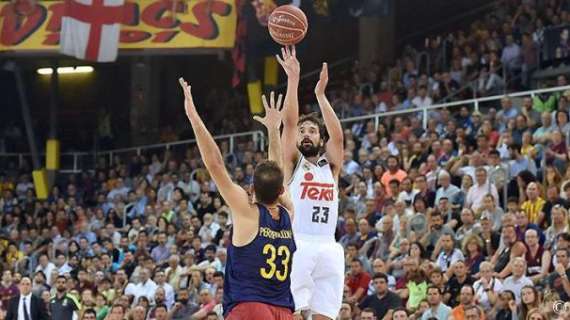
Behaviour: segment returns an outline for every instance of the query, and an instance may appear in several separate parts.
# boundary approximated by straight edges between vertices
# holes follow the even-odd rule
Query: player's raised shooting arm
[[[191,88],[181,77],[179,81],[184,91],[185,99],[185,106],[186,114],[190,122],[197,141],[197,143],[201,156],[206,168],[214,181],[220,193],[231,209],[233,215],[237,215],[250,212],[248,196],[245,190],[233,182],[227,170],[221,153],[217,145],[196,110],[191,93]]]
[[[329,135],[329,139],[326,144],[326,150],[327,158],[332,165],[334,177],[337,178],[342,167],[344,148],[344,139],[342,126],[328,99],[325,94],[326,87],[328,83],[328,68],[326,63],[323,63],[322,69],[320,74],[320,78],[315,88],[315,93],[323,118],[327,131]]]
[[[287,182],[289,179],[288,175],[291,175],[298,156],[298,150],[296,145],[297,129],[297,124],[299,117],[298,89],[300,78],[300,64],[296,57],[296,51],[294,46],[290,48],[286,47],[282,49],[282,58],[278,54],[276,57],[280,65],[281,65],[288,77],[287,86],[283,110],[283,123],[284,127],[282,135],[285,172],[285,178]]]
[[[280,135],[280,130],[283,114],[281,108],[282,96],[280,93],[276,103],[274,92],[271,92],[270,97],[270,103],[268,103],[266,97],[262,95],[262,100],[265,111],[265,117],[254,116],[254,120],[255,120],[263,124],[268,129],[269,149],[268,153],[270,161],[275,161],[280,168],[283,169],[283,153]],[[286,187],[287,180],[284,180],[284,193],[280,196],[279,201],[288,211],[293,216],[293,205]]]

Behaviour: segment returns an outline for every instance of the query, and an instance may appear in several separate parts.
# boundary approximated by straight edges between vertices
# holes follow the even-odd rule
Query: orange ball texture
[[[268,19],[268,26],[269,32],[274,41],[284,46],[293,45],[299,43],[306,35],[308,28],[308,24],[306,16],[302,10],[292,5],[283,5],[273,10]]]

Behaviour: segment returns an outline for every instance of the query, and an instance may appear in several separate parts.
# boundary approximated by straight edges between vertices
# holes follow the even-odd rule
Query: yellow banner
[[[126,1],[123,7],[119,49],[167,48],[230,48],[234,46],[237,17],[235,0],[140,0],[136,1]],[[40,1],[33,13],[28,16],[18,16],[10,2],[0,2],[0,51],[49,50],[58,50],[61,25],[61,18],[64,12],[64,1]],[[85,13],[78,13],[77,19],[86,23],[96,24],[97,15]],[[97,9],[104,13],[105,7]]]

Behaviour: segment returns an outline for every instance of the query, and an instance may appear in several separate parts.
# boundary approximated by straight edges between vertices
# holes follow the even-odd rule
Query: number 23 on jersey
[[[271,279],[275,277],[278,281],[285,281],[289,274],[289,263],[291,256],[291,254],[287,246],[280,246],[277,248],[271,244],[266,244],[263,248],[263,254],[268,257],[266,260],[267,268],[260,268],[260,275],[265,279]],[[278,267],[277,263],[276,265],[277,256],[281,262]]]

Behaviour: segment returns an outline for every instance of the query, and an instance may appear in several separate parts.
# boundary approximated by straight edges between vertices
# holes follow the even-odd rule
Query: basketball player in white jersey
[[[316,96],[329,138],[325,141],[323,126],[319,118],[313,115],[305,115],[299,119],[298,89],[300,68],[294,47],[282,49],[282,58],[278,56],[278,60],[288,76],[288,83],[284,106],[282,142],[284,157],[284,177],[289,183],[289,190],[296,214],[293,226],[297,249],[293,259],[291,288],[295,302],[295,319],[301,319],[311,314],[313,320],[335,319],[341,308],[344,284],[344,254],[342,246],[336,242],[334,236],[338,218],[338,177],[342,167],[344,142],[342,127],[333,109],[325,95],[325,91],[328,81],[327,64],[323,63],[320,78],[315,89]]]

